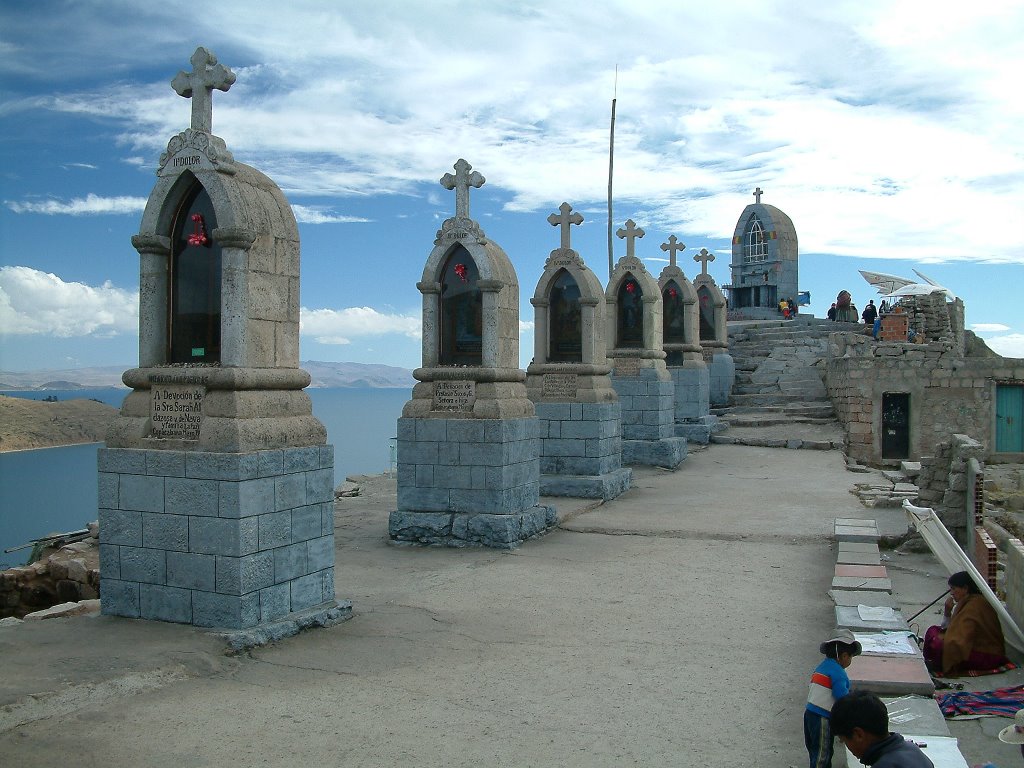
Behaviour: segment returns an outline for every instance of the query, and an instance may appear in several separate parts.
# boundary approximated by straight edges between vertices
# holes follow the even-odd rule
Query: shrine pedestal
[[[608,499],[615,498],[630,487],[632,480],[632,470],[622,467],[621,410],[619,402],[587,403],[553,403],[537,402],[535,406],[538,418],[541,450],[540,469],[540,490],[543,495]]]
[[[611,375],[612,385],[618,395],[622,411],[622,460],[624,464],[639,464],[674,469],[685,459],[687,451],[686,439],[675,435],[674,383],[666,375],[663,365],[660,370],[654,367],[642,367],[633,375]],[[622,365],[617,359],[616,367],[621,369]]]
[[[294,614],[338,613],[334,590],[333,446],[323,445],[241,453],[102,448],[98,456],[102,614],[175,622],[230,629],[243,629],[283,620]]]
[[[539,505],[539,425],[536,417],[507,419],[443,418],[402,417],[398,422],[398,509],[389,516],[389,535],[392,541],[453,547],[480,546],[510,549],[525,540],[548,531],[558,523],[554,508]]]
[[[735,382],[735,364],[733,359],[727,350],[715,350],[709,365],[709,400],[712,405],[727,405]]]

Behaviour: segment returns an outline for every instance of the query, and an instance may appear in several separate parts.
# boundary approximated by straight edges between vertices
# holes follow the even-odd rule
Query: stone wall
[[[881,409],[883,392],[909,393],[910,399],[910,459],[917,459],[954,433],[970,434],[990,450],[994,443],[995,382],[1024,382],[1024,359],[963,357],[952,344],[940,342],[922,344],[877,342],[868,337],[834,333],[830,338],[829,357],[826,364],[826,386],[838,419],[846,426],[848,451],[851,458],[875,465],[884,463],[881,454]]]
[[[980,464],[984,453],[984,445],[963,434],[954,434],[952,438],[935,444],[933,455],[921,457],[921,471],[917,479],[919,502],[921,506],[931,507],[952,535],[963,545],[967,544],[969,528],[973,529],[975,525],[974,513],[975,501],[973,490],[968,488],[968,465],[973,458]]]
[[[59,603],[81,601],[99,597],[100,581],[98,547],[98,529],[94,523],[89,526],[92,535],[84,540],[67,545],[57,550],[44,550],[42,558],[28,565],[9,569],[0,573],[0,618],[13,617],[21,618],[30,613],[51,607]]]

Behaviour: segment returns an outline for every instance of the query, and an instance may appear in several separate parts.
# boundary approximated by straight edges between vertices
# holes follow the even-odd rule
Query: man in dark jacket
[[[862,312],[862,318],[865,324],[872,325],[878,315],[877,309],[873,303],[873,300],[869,300],[868,304]]]
[[[874,694],[861,691],[855,691],[836,701],[831,710],[831,731],[865,765],[877,768],[934,768],[932,761],[914,744],[905,740],[899,733],[890,733],[888,729],[888,714],[884,703]]]

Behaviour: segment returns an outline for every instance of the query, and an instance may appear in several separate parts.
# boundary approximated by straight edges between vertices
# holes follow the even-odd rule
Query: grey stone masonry
[[[389,518],[389,536],[395,542],[458,547],[479,546],[509,548],[556,525],[554,510],[539,505],[539,427],[533,402],[526,396],[526,373],[519,368],[519,283],[514,267],[506,254],[469,216],[469,190],[482,187],[486,179],[461,158],[439,183],[456,194],[456,215],[442,222],[417,287],[422,295],[422,366],[412,373],[418,381],[398,423],[398,507]]]
[[[334,606],[333,446],[325,445],[235,454],[102,448],[98,453],[101,602],[103,614],[233,629],[253,627],[319,606]]]
[[[581,224],[584,218],[565,203],[547,221],[561,229],[561,248],[551,251],[531,302],[535,310],[534,358],[527,370],[527,395],[534,402],[540,426],[541,490],[544,495],[612,499],[630,487],[633,471],[621,466],[621,409],[611,384],[606,339],[606,305],[603,286],[578,253],[570,248],[570,226]],[[566,300],[563,286],[576,289],[578,300]]]
[[[540,486],[542,495],[608,499],[615,498],[630,487],[632,471],[621,466],[622,445],[621,434],[621,410],[619,402],[601,403],[540,402],[536,404],[540,439]]]
[[[686,439],[675,435],[675,386],[665,364],[666,353],[663,347],[663,304],[659,284],[633,252],[635,238],[644,235],[629,219],[626,229],[619,229],[619,236],[627,239],[627,255],[619,260],[609,280],[605,295],[608,310],[606,332],[612,364],[611,382],[620,402],[622,415],[623,463],[651,465],[675,469],[686,457]]]
[[[539,425],[536,417],[519,419],[425,419],[402,417],[398,423],[398,510],[390,514],[389,536],[399,542],[452,546],[482,546],[512,548],[525,539],[547,530],[555,523],[554,510],[539,505]]]

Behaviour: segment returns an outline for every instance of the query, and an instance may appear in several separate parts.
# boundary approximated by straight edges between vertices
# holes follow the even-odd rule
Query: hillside
[[[102,441],[105,436],[108,426],[118,411],[113,407],[91,400],[79,399],[56,402],[49,402],[10,397],[0,395],[0,452]]]

